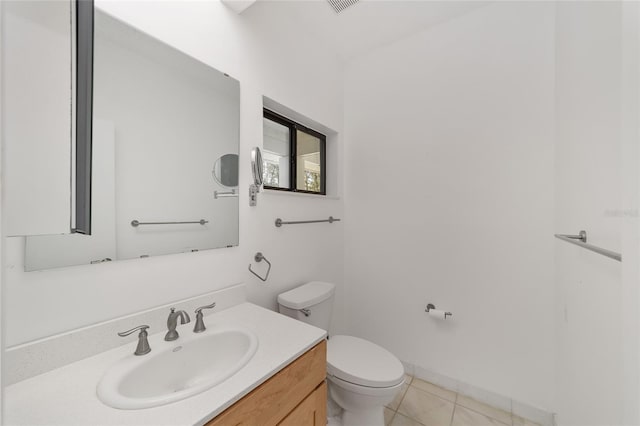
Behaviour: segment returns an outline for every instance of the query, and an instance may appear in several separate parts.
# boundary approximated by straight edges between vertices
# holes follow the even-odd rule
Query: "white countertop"
[[[5,425],[152,425],[203,425],[247,394],[326,337],[325,331],[250,303],[243,303],[226,310],[205,317],[206,328],[211,329],[217,326],[243,326],[255,332],[259,339],[257,352],[246,366],[221,384],[192,397],[160,407],[137,410],[121,410],[112,408],[102,403],[96,396],[96,386],[106,370],[123,357],[132,356],[136,346],[135,342],[68,365],[14,384],[5,388]],[[174,344],[178,342],[165,342],[150,335],[151,346],[161,344]],[[180,333],[191,333],[193,323],[177,327]]]

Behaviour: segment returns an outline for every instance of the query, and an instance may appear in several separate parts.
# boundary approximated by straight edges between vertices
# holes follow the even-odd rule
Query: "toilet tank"
[[[279,306],[279,312],[290,317],[294,318],[328,331],[331,319],[335,286],[334,284],[325,282],[313,281],[281,294],[277,298]]]

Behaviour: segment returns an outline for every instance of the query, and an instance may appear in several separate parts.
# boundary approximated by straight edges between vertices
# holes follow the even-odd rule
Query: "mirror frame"
[[[94,0],[77,0],[75,4],[76,14],[76,92],[75,125],[75,177],[74,218],[72,226],[72,233],[91,235],[92,188],[91,184],[92,168],[92,131],[93,109],[93,68],[94,26]]]

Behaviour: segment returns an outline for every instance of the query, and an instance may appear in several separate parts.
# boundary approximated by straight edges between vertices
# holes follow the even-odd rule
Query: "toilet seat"
[[[359,385],[340,379],[334,376],[328,376],[327,379],[330,384],[332,384],[349,392],[360,395],[364,395],[372,397],[384,397],[390,394],[395,395],[405,383],[404,378],[396,385],[389,387],[371,387]]]
[[[383,388],[394,387],[404,382],[404,368],[399,359],[385,349],[373,343],[363,339],[351,336],[338,335],[330,337],[327,347],[327,371],[328,375],[355,385],[373,388]]]

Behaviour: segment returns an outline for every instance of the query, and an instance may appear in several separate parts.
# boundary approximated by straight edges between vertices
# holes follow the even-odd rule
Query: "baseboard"
[[[555,426],[555,418],[554,414],[542,409],[493,392],[452,378],[407,362],[403,362],[406,373],[415,377],[432,383],[444,388],[474,399],[480,402],[490,405],[539,424],[543,426]]]

